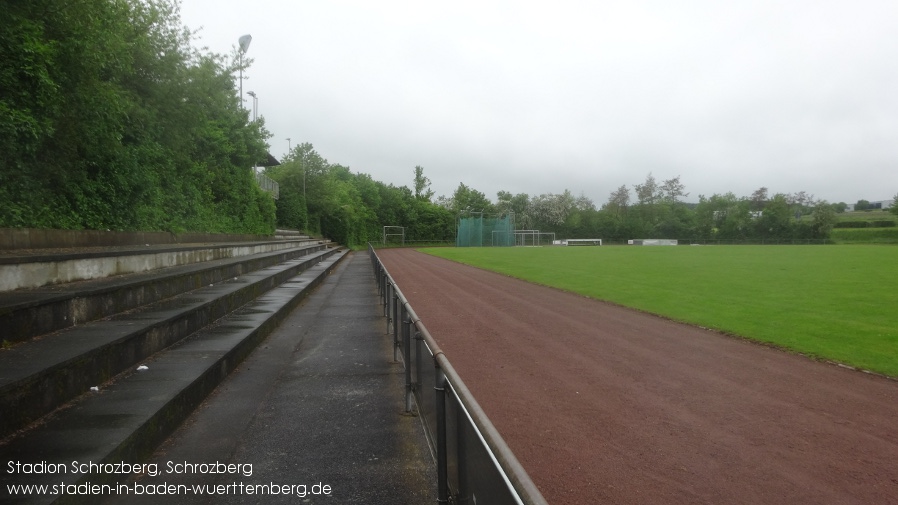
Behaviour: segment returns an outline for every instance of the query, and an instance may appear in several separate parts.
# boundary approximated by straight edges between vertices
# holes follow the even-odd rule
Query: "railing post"
[[[399,351],[402,344],[400,337],[406,332],[405,325],[405,320],[408,319],[408,309],[405,308],[405,304],[404,303],[399,306],[399,320],[402,321],[402,326],[399,327],[399,331],[393,332],[393,361],[399,361]],[[405,368],[408,368],[409,363],[406,360],[405,364]]]
[[[377,276],[378,294],[382,301],[384,288],[383,283],[383,270],[382,265],[378,265]]]
[[[420,390],[422,370],[422,355],[423,337],[420,331],[415,331],[415,361],[416,375],[414,383],[414,389],[418,390],[419,399],[420,401]]]
[[[393,330],[394,344],[398,344],[399,340],[399,332],[400,330],[398,324],[401,324],[402,318],[402,310],[404,309],[394,286],[393,290],[392,299],[393,306],[391,311],[393,322]]]
[[[386,332],[389,333],[390,331],[391,315],[390,308],[391,296],[390,292],[392,287],[390,284],[385,284],[384,307],[384,314],[383,314],[386,318],[386,325],[387,323]]]
[[[448,465],[447,442],[447,430],[446,407],[445,399],[446,395],[446,378],[441,368],[435,362],[435,394],[437,430],[436,450],[437,454],[438,486],[438,503],[443,504],[449,504]]]
[[[411,346],[410,331],[411,321],[407,309],[403,303],[402,310],[402,337],[405,366],[405,387],[406,391],[405,404],[405,410],[407,413],[412,411],[412,395],[411,372]]]
[[[463,408],[458,408],[456,411],[457,460],[458,484],[458,488],[456,494],[456,503],[460,505],[468,503],[469,492],[466,444],[467,443],[465,437],[467,421]]]
[[[388,285],[387,279],[387,275],[385,270],[383,270],[382,273],[382,280],[383,290],[384,304],[386,305],[387,300],[386,300]]]

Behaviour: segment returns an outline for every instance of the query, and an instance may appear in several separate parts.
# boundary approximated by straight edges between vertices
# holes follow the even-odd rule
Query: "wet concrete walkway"
[[[233,373],[153,456],[158,475],[147,475],[130,484],[131,495],[110,498],[106,503],[186,503],[418,504],[436,501],[436,473],[419,418],[405,415],[401,364],[392,362],[391,336],[387,334],[368,257],[363,253],[351,253],[330,277],[300,305],[264,343]]]

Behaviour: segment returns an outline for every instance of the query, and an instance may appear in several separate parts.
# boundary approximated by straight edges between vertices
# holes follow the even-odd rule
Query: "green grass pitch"
[[[825,358],[898,378],[898,247],[853,245],[849,246],[706,246],[650,247],[628,246],[518,248],[430,248],[423,252],[533,282],[620,304],[682,321],[791,349],[818,358]]]

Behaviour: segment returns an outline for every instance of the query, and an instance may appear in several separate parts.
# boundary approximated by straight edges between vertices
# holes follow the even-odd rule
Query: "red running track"
[[[402,248],[377,251],[397,284],[547,500],[553,504],[898,504],[898,381],[854,371],[570,293],[532,284]]]

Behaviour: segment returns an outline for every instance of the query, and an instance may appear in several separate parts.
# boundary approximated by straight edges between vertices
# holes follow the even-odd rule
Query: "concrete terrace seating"
[[[30,289],[15,289],[8,279],[6,289],[0,288],[0,328],[4,328],[2,338],[10,343],[15,342],[138,307],[187,291],[327,248],[325,242],[302,239],[298,241],[174,246],[156,246],[49,251],[0,255],[0,278],[12,276],[11,272],[31,272],[27,283],[37,287]],[[69,275],[60,280],[59,271],[74,271],[99,273],[98,264],[128,264],[130,268],[106,269],[106,275],[90,275],[90,280],[68,283]],[[112,275],[123,270],[134,275]]]
[[[343,257],[346,251],[329,243],[285,231],[278,240],[193,244],[152,244],[83,248],[10,250],[0,254],[0,267],[59,272],[61,263],[80,263],[83,268],[102,263],[168,265],[161,268],[141,267],[122,275],[99,274],[90,279],[71,282],[47,274],[32,287],[0,292],[0,460],[34,463],[72,461],[114,462],[137,461],[149,454]],[[85,476],[33,474],[17,483],[76,482]],[[34,503],[52,502],[52,495],[31,498]],[[152,373],[136,370],[145,365]],[[96,474],[90,482],[101,483]]]

